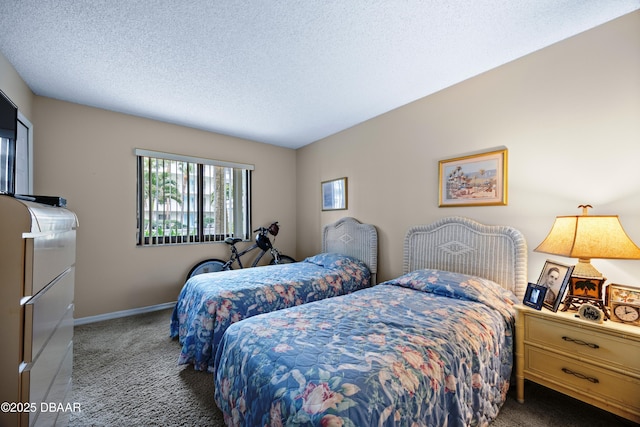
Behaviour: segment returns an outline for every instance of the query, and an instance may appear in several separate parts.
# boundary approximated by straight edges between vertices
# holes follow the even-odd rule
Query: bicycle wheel
[[[295,259],[289,256],[285,255],[280,255],[279,257],[279,261],[277,264],[286,264],[298,262]],[[275,265],[277,260],[273,259],[272,259],[270,263],[270,265]]]
[[[195,265],[190,271],[187,276],[187,280],[196,275],[206,273],[223,271],[232,269],[231,266],[225,267],[226,262],[218,259],[209,259],[200,262]]]

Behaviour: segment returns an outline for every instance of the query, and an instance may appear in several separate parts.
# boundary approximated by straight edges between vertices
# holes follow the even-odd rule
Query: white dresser
[[[3,406],[0,416],[0,426],[62,426],[68,423],[70,412],[61,410],[67,404],[70,397],[73,356],[73,304],[76,249],[75,248],[77,220],[76,215],[67,209],[19,200],[5,195],[0,195],[0,340],[2,347],[0,354],[0,402]]]
[[[520,402],[524,402],[524,379],[530,380],[636,422],[640,424],[640,327],[608,321],[600,324],[577,318],[575,311],[562,312],[538,311],[519,305],[516,336],[516,361],[517,397]]]

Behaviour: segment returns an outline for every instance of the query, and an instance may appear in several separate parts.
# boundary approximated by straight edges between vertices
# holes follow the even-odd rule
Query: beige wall
[[[225,244],[201,244],[155,247],[136,247],[136,166],[135,147],[256,165],[253,174],[253,225],[258,226],[276,220],[280,221],[281,231],[277,239],[278,246],[286,253],[295,253],[295,151],[102,110],[37,96],[35,103],[35,188],[37,193],[62,196],[68,199],[68,207],[77,213],[80,225],[77,236],[76,295],[76,318],[175,301],[190,267],[201,259],[226,256],[229,250]]]
[[[451,215],[465,216],[490,224],[507,224],[519,228],[527,237],[530,253],[528,279],[536,282],[547,257],[571,265],[577,260],[530,252],[545,238],[556,215],[580,215],[577,205],[588,203],[594,206],[591,214],[619,214],[624,227],[635,242],[640,243],[640,86],[640,12],[636,12],[439,92],[298,150],[297,155],[298,257],[319,251],[319,228],[345,214],[375,224],[380,232],[380,279],[385,280],[402,273],[402,240],[408,227]],[[438,160],[505,145],[509,151],[509,206],[438,208]],[[349,206],[347,211],[320,212],[320,181],[348,176]],[[613,282],[640,286],[640,261],[593,260],[593,264]]]
[[[32,114],[32,107],[34,96],[32,92],[19,75],[15,69],[0,52],[0,88],[18,107],[21,113],[23,113],[30,121]]]
[[[68,207],[78,214],[80,225],[77,236],[75,317],[80,318],[175,301],[190,267],[200,260],[213,257],[224,258],[229,254],[226,244],[201,244],[136,248],[136,165],[134,149],[141,148],[256,165],[253,175],[253,226],[259,226],[278,219],[282,229],[277,238],[277,246],[285,253],[295,256],[296,226],[295,199],[295,150],[286,149],[60,101],[34,95],[5,57],[0,54],[0,87],[17,105],[34,126],[34,190],[35,194],[58,195],[68,199]]]
[[[226,256],[226,245],[198,245],[139,248],[135,246],[135,147],[255,164],[253,225],[279,220],[283,227],[276,243],[285,251],[300,258],[319,251],[321,226],[346,215],[377,225],[380,236],[380,279],[387,279],[401,273],[403,235],[410,225],[429,222],[447,215],[463,215],[490,224],[510,224],[524,231],[531,250],[545,237],[556,215],[578,214],[577,204],[591,203],[593,214],[619,214],[628,234],[640,245],[640,181],[635,177],[640,149],[640,11],[469,80],[296,151],[34,96],[5,58],[0,55],[0,86],[35,126],[35,193],[65,196],[79,217],[76,293],[76,318],[174,301],[190,266],[202,258]],[[509,205],[505,207],[438,208],[438,160],[505,145],[509,150]],[[320,181],[344,176],[349,177],[349,210],[320,212]],[[594,265],[615,282],[640,286],[640,261],[594,261]],[[529,252],[529,280],[536,281],[546,258],[568,263],[576,261]]]

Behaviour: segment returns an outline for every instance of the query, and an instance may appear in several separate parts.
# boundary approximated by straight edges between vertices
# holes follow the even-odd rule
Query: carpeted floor
[[[73,402],[80,404],[81,411],[71,415],[70,426],[88,427],[93,426],[205,426],[224,427],[221,414],[213,400],[213,375],[195,371],[190,367],[176,365],[180,345],[169,337],[170,309],[150,313],[79,326],[75,328],[74,345]],[[595,427],[631,426],[635,424],[528,381],[525,386],[525,404],[516,403],[513,389],[492,427],[540,426]]]

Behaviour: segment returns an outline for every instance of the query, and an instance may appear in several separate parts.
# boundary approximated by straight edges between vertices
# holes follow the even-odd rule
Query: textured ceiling
[[[0,5],[0,50],[33,91],[39,95],[282,146],[297,148],[347,128],[640,8],[640,0],[347,0],[327,1],[299,0],[1,0]]]

